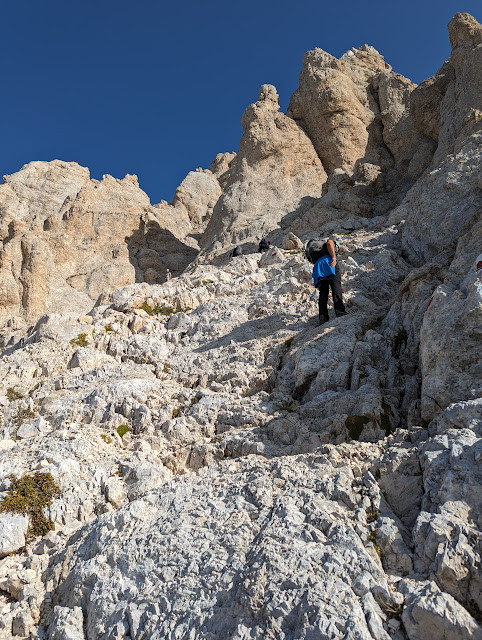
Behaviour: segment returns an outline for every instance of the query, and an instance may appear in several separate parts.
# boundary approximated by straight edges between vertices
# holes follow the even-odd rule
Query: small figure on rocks
[[[265,238],[262,238],[258,246],[258,252],[262,253],[268,251],[270,247],[270,241]]]
[[[172,275],[170,271],[167,267],[165,276],[166,282],[170,281]]]
[[[242,252],[242,250],[240,246],[236,246],[233,250],[231,254],[231,257],[235,257],[243,255]]]
[[[305,254],[309,261],[314,264],[313,271],[313,279],[315,287],[319,290],[319,322],[322,324],[328,321],[329,317],[327,305],[328,301],[329,289],[331,288],[335,313],[336,317],[347,315],[343,301],[341,285],[341,272],[336,257],[336,252],[339,248],[338,243],[330,238],[325,239],[312,239],[308,243],[305,250]]]

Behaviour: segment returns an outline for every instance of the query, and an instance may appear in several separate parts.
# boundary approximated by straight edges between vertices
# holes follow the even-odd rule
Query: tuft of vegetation
[[[129,433],[129,428],[127,424],[122,424],[117,427],[117,431],[118,435],[122,438],[128,431]]]
[[[205,286],[209,284],[214,284],[214,282],[215,281],[207,279],[209,280],[202,280],[202,285]]]
[[[385,434],[387,436],[393,433],[393,427],[390,418],[392,412],[390,406],[384,401],[381,402],[383,411],[380,418],[381,422],[381,427]]]
[[[187,313],[193,309],[191,307],[187,307],[175,310],[177,309],[170,306],[162,306],[156,305],[153,307],[148,304],[145,300],[139,308],[143,310],[151,316],[158,315],[171,316],[181,312]]]
[[[100,434],[101,439],[107,444],[111,444],[112,442],[112,438],[106,434]]]
[[[178,408],[174,408],[172,412],[172,419],[173,419],[177,418],[180,414],[180,409]]]
[[[369,418],[365,416],[348,416],[345,422],[346,427],[352,440],[359,440],[361,434],[365,425],[369,422]]]
[[[372,530],[369,535],[369,540],[373,543],[377,542],[376,541],[376,531],[379,529],[377,528],[376,528]]]
[[[151,316],[156,314],[157,313],[156,308],[157,310],[157,306],[153,307],[150,305],[148,303],[145,299],[142,304],[138,308],[144,311],[149,315]]]
[[[164,363],[162,370],[163,373],[168,374],[170,371],[170,365],[168,363]]]
[[[118,333],[118,331],[117,331],[112,327],[112,323],[108,323],[104,328],[105,328],[105,332],[111,332]]]
[[[53,523],[44,516],[43,509],[51,504],[54,498],[58,497],[61,492],[50,473],[37,472],[32,475],[27,474],[20,478],[13,474],[9,476],[12,486],[0,504],[0,512],[7,512],[25,515],[29,516],[29,523],[28,538],[44,535],[53,529]]]
[[[286,339],[284,345],[285,343],[286,348],[289,349],[294,339],[294,337],[289,337],[291,338]]]
[[[37,417],[37,413],[29,408],[22,408],[18,407],[17,414],[14,419],[15,423],[17,427],[21,426],[24,422]]]
[[[366,515],[367,523],[371,524],[371,523],[375,522],[378,518],[379,513],[379,509],[377,509],[371,512],[367,512]]]
[[[87,340],[87,334],[85,333],[79,333],[77,337],[70,340],[70,343],[81,347],[85,347],[89,345],[89,343]]]
[[[403,607],[394,603],[389,602],[378,593],[377,598],[380,605],[383,610],[388,616],[388,617],[393,618],[401,622],[401,616],[403,611]],[[401,628],[404,632],[405,629],[402,623]]]
[[[8,388],[6,394],[7,398],[9,402],[13,402],[15,401],[23,398],[22,394],[16,391],[12,388]]]
[[[163,306],[159,307],[156,307],[157,311],[157,313],[162,315],[169,316],[173,315],[177,312],[176,311],[173,307],[169,306]]]
[[[381,477],[381,473],[379,468],[377,468],[375,472],[375,475],[377,479],[380,479]]]

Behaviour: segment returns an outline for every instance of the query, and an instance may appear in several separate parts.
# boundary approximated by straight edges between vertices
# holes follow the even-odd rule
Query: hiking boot
[[[341,311],[335,310],[335,313],[336,317],[340,317],[348,315],[349,314],[345,311]]]
[[[320,326],[324,324],[329,321],[329,317],[327,316],[319,316],[319,324]]]

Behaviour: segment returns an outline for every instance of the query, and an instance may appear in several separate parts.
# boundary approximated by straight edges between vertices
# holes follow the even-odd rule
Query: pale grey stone
[[[0,513],[0,558],[15,552],[25,546],[25,535],[26,535],[29,523],[28,517],[18,514]]]
[[[48,628],[48,640],[85,640],[85,636],[83,630],[83,615],[81,607],[67,607],[55,606],[54,611],[53,619]]]

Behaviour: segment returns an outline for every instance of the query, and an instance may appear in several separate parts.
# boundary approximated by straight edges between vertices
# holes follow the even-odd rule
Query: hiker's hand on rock
[[[334,268],[336,266],[336,262],[337,264],[336,258],[332,258],[331,263],[330,261],[330,266]]]

